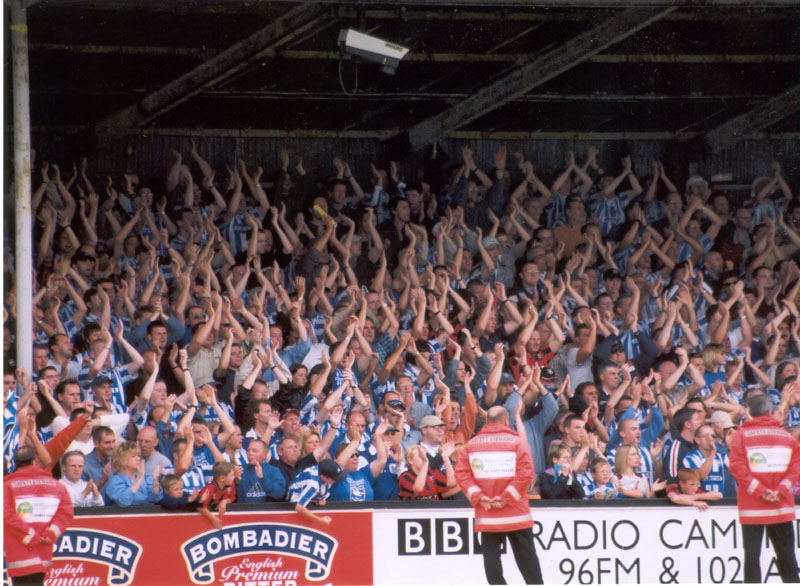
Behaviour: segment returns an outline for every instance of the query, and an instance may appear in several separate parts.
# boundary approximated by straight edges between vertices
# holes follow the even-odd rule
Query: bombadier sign
[[[222,530],[210,530],[205,520],[194,514],[164,514],[77,516],[74,525],[58,542],[48,586],[214,584],[225,586],[295,586],[303,584],[419,584],[472,583],[483,574],[479,537],[474,534],[471,509],[397,508],[356,511],[327,509],[333,521],[330,527],[307,526],[295,513],[284,511],[229,511]],[[533,506],[535,541],[546,583],[596,584],[611,583],[735,583],[743,580],[741,535],[734,506],[716,506],[704,513],[676,506],[630,507],[543,507],[538,503]],[[768,581],[779,581],[770,549],[764,548],[762,562]],[[522,581],[515,569],[506,576],[511,583]]]

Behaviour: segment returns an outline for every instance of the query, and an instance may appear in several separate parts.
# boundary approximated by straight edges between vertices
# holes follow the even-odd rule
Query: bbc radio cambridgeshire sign
[[[743,583],[742,540],[735,507],[713,507],[702,513],[691,507],[665,506],[648,507],[560,508],[533,506],[535,546],[541,563],[545,584],[622,584]],[[473,517],[470,511],[452,510],[431,512],[419,509],[412,511],[386,511],[373,513],[373,533],[382,536],[381,547],[373,550],[375,584],[435,584],[483,583],[484,577],[479,537],[472,531]],[[770,547],[762,552],[762,571],[769,582],[781,582]],[[503,555],[505,576],[509,583],[524,583],[509,550]],[[796,548],[800,549],[797,539],[800,522],[796,521]]]
[[[338,510],[326,508],[333,521],[329,527],[311,524],[289,511],[228,511],[223,529],[214,531],[200,515],[154,513],[90,516],[79,516],[57,543],[48,586],[142,586],[171,584],[237,586],[270,586],[382,584],[472,584],[485,582],[479,537],[474,534],[471,508],[410,508]],[[535,543],[547,584],[624,584],[741,583],[743,579],[741,532],[733,506],[716,506],[702,513],[693,508],[673,506],[633,507],[544,507],[537,503],[533,505]],[[762,566],[767,581],[780,582],[771,550],[764,548]],[[503,557],[508,583],[523,583],[510,552]]]

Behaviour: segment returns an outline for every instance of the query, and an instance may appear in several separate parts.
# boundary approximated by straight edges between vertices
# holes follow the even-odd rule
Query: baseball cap
[[[324,476],[332,479],[336,482],[342,482],[346,477],[346,473],[341,468],[336,461],[329,459],[325,459],[320,462],[318,466],[318,471],[320,476]]]
[[[628,407],[618,416],[618,424],[620,424],[624,421],[630,419],[637,419],[637,414],[636,410],[632,407]]]
[[[484,248],[488,250],[493,249],[499,246],[499,241],[494,237],[489,236],[482,239],[482,243]]]
[[[556,379],[558,378],[555,373],[553,369],[549,367],[545,367],[541,369],[541,378],[542,380],[549,379]]]
[[[433,415],[427,415],[423,417],[418,427],[421,429],[428,427],[440,426],[445,425],[442,419],[437,416]]]
[[[93,389],[94,388],[99,387],[103,385],[112,383],[111,379],[105,376],[96,376],[92,381],[91,385]]]
[[[499,384],[512,384],[516,382],[513,375],[511,373],[507,372],[503,372],[501,376],[501,378]]]
[[[715,411],[709,419],[709,423],[715,423],[722,424],[723,429],[733,428],[737,427],[733,423],[729,414],[723,411]]]
[[[404,412],[406,409],[405,405],[401,400],[394,399],[387,402],[388,407],[395,410]]]

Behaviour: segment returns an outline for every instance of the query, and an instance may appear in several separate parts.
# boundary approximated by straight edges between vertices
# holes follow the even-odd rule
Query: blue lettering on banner
[[[332,563],[338,544],[337,540],[328,535],[305,527],[288,524],[266,523],[249,523],[229,526],[202,534],[184,543],[181,548],[192,581],[197,584],[209,584],[215,580],[213,563],[219,560],[235,556],[252,553],[275,553],[307,560],[305,575],[310,580],[323,580],[329,575]]]
[[[106,565],[109,569],[108,578],[108,583],[114,586],[126,586],[132,582],[142,550],[140,544],[117,534],[97,530],[72,528],[66,530],[54,547],[53,560],[67,559],[92,562]]]

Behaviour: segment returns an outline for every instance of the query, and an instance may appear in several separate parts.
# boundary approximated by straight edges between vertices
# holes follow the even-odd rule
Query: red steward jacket
[[[42,572],[47,573],[51,564],[53,545],[65,530],[73,518],[73,506],[72,501],[65,487],[53,478],[51,474],[35,465],[28,465],[7,476],[4,481],[4,550],[8,575],[13,577]],[[44,536],[50,540],[51,544],[45,545],[39,543]]]
[[[498,423],[487,423],[478,434],[467,443],[459,453],[455,469],[456,482],[475,508],[475,531],[502,532],[513,531],[533,527],[533,521],[527,496],[527,491],[534,477],[534,468],[527,441],[505,425]],[[478,504],[483,496],[491,498],[499,496],[505,504],[503,508],[486,510]]]
[[[781,427],[778,420],[770,416],[762,416],[744,422],[736,433],[729,455],[729,467],[738,484],[737,492],[739,512],[739,520],[741,524],[772,524],[795,521],[794,499],[791,493],[791,488],[800,476],[800,443]],[[761,498],[766,490],[778,491],[781,499],[776,503],[767,502]]]

